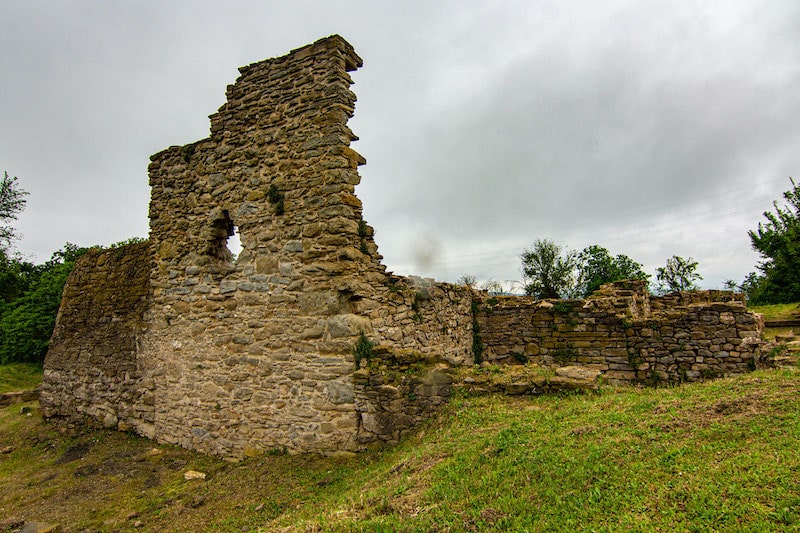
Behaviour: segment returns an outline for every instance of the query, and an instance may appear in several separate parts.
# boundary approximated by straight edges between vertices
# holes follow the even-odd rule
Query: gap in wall
[[[235,261],[238,256],[241,252],[242,248],[239,231],[237,226],[233,226],[233,230],[232,235],[228,236],[226,245],[232,256],[232,260]]]

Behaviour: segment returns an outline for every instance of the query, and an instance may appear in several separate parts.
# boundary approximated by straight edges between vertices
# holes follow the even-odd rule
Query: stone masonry
[[[364,159],[349,146],[356,138],[347,125],[356,104],[349,74],[363,63],[346,40],[334,35],[280,57],[242,67],[237,81],[227,89],[227,102],[212,116],[210,137],[184,146],[174,146],[152,156],[149,170],[151,190],[149,242],[86,254],[69,277],[47,359],[40,400],[44,415],[72,423],[106,425],[219,456],[240,457],[274,449],[304,452],[356,451],[373,442],[395,442],[451,396],[455,368],[474,364],[476,354],[494,362],[530,361],[589,365],[619,380],[641,380],[655,373],[663,379],[698,378],[706,367],[720,373],[744,371],[752,362],[761,325],[737,302],[687,301],[696,295],[654,299],[641,289],[618,286],[585,302],[535,302],[524,299],[493,299],[464,287],[391,275],[381,263],[372,228],[362,219],[362,204],[354,193]],[[240,236],[242,251],[234,260],[227,246],[229,236]]]
[[[680,383],[754,370],[758,361],[763,322],[759,316],[747,310],[742,296],[726,291],[705,291],[674,293],[661,297],[649,296],[644,281],[624,281],[606,285],[586,300],[536,300],[526,297],[483,298],[475,318],[483,348],[482,359],[492,363],[534,363],[546,366],[580,365],[600,371],[607,380],[627,382]]]

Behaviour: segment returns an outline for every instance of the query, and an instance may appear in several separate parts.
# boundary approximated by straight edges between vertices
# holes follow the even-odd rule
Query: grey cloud
[[[365,59],[365,66],[353,75],[359,100],[351,126],[362,139],[354,146],[368,159],[358,191],[389,267],[452,280],[466,271],[500,280],[518,277],[518,252],[538,237],[551,237],[575,248],[596,242],[655,267],[673,253],[692,255],[708,268],[705,280],[740,277],[756,263],[746,235],[800,167],[795,119],[800,115],[800,6],[793,2],[645,2],[367,2],[61,2],[47,6],[13,1],[0,4],[0,20],[11,21],[0,35],[0,74],[4,81],[0,161],[32,194],[19,225],[26,238],[19,244],[42,260],[67,240],[81,244],[108,243],[147,231],[147,156],[170,145],[194,141],[208,134],[208,116],[223,103],[225,86],[237,77],[236,67],[282,53],[330,33],[342,33]]]

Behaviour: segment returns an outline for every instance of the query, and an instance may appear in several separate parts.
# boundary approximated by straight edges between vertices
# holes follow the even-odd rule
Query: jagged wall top
[[[148,331],[141,343],[144,365],[154,371],[156,391],[154,434],[167,441],[220,454],[241,454],[245,445],[282,446],[297,450],[355,449],[360,443],[393,434],[391,429],[362,413],[373,408],[355,392],[354,347],[362,334],[387,351],[425,353],[457,361],[468,359],[471,334],[469,291],[434,285],[416,290],[405,280],[387,274],[354,187],[361,181],[356,167],[366,162],[349,144],[356,138],[347,125],[356,105],[349,72],[362,63],[342,37],[333,36],[283,56],[244,67],[237,81],[227,89],[227,101],[211,119],[211,137],[185,146],[174,146],[153,156],[149,169],[151,190],[152,303],[147,315]],[[242,250],[234,261],[225,244],[233,233],[239,234]]]
[[[347,121],[353,114],[356,97],[349,88],[353,81],[347,73],[363,64],[350,45],[339,36],[332,36],[283,56],[242,67],[237,82],[227,87],[227,101],[211,118],[211,137],[179,148],[174,146],[153,156],[150,167],[151,201],[151,234],[158,262],[194,264],[224,258],[226,240],[236,226],[240,232],[244,249],[241,259],[249,259],[268,239],[273,246],[277,241],[262,231],[266,226],[281,229],[278,239],[282,244],[299,239],[303,232],[324,233],[326,228],[306,228],[307,224],[338,217],[348,219],[339,223],[356,232],[361,216],[361,203],[354,195],[354,187],[361,180],[355,168],[366,161],[348,145],[357,138],[347,126]],[[338,246],[349,245],[377,260],[377,249],[371,239],[372,229],[361,228],[362,235],[352,243],[337,241]]]
[[[285,78],[281,70],[290,62],[300,62],[311,57],[329,56],[341,62],[340,73],[344,75],[343,80],[349,85],[353,81],[345,74],[363,66],[363,62],[348,42],[340,36],[333,35],[316,42],[293,50],[287,55],[257,62],[239,68],[240,75],[234,84],[228,86],[226,96],[228,101],[215,114],[210,116],[212,136],[237,123],[237,113],[246,109],[237,103],[244,97],[243,103],[259,97],[253,86],[258,84],[266,86],[279,78]],[[292,79],[281,79],[282,88],[289,89],[302,83],[302,80]],[[346,104],[342,109],[351,117],[353,111],[352,106]],[[343,102],[349,100],[350,94],[338,94]],[[341,90],[339,84],[333,84],[332,91]],[[304,111],[303,107],[293,110],[298,113]],[[315,107],[325,100],[314,102]],[[327,99],[335,95],[330,94],[323,98]]]

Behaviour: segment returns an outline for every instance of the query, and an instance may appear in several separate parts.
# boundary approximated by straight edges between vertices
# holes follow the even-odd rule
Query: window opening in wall
[[[226,236],[225,245],[227,253],[226,256],[231,261],[235,261],[242,249],[240,237],[237,226],[235,226],[229,215],[229,211],[223,209],[223,223],[225,227]]]
[[[241,252],[242,248],[238,227],[232,225],[232,234],[229,235],[227,241],[227,247],[232,256],[232,260],[235,261],[238,256]]]
[[[211,256],[224,261],[233,261],[240,252],[242,248],[237,229],[230,217],[228,210],[223,210],[220,217],[213,222],[214,228],[212,233],[214,237],[210,245],[208,252]]]

